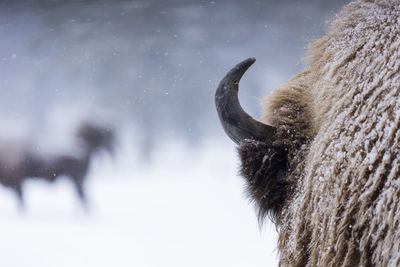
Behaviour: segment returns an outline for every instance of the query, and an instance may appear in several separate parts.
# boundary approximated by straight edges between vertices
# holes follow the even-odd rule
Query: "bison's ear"
[[[216,92],[215,99],[217,109],[222,126],[229,137],[239,146],[238,150],[242,164],[241,169],[241,173],[247,181],[247,192],[249,196],[256,205],[260,222],[269,214],[274,219],[283,205],[286,198],[289,186],[286,180],[287,166],[287,149],[276,144],[282,142],[276,142],[276,130],[274,127],[267,125],[255,120],[244,111],[241,107],[238,100],[238,84],[245,71],[256,61],[253,57],[240,63],[228,72],[225,77],[221,82]]]
[[[238,85],[241,78],[247,69],[255,62],[255,58],[250,58],[240,63],[228,72],[224,78],[220,83],[216,91],[215,98],[216,108],[222,125],[227,135],[237,144],[246,139],[268,142],[272,143],[275,139],[276,130],[274,127],[267,125],[255,120],[241,108],[238,98]]]

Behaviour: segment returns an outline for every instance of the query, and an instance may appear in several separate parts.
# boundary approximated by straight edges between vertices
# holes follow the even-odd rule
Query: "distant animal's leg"
[[[85,190],[84,188],[83,179],[82,177],[73,177],[74,184],[80,201],[82,205],[86,212],[88,212],[89,211],[88,202]]]
[[[22,189],[22,185],[20,184],[17,185],[14,185],[16,186],[12,188],[16,191],[15,192],[17,197],[18,203],[18,210],[22,212],[24,212],[26,208],[25,202]]]

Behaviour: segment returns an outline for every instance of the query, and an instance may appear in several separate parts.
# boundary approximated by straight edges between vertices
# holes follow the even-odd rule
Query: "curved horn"
[[[255,62],[255,58],[250,58],[241,62],[229,71],[219,85],[216,91],[215,98],[216,106],[221,123],[227,135],[238,145],[243,139],[251,139],[259,141],[273,142],[275,139],[276,128],[262,123],[254,119],[244,111],[240,105],[238,98],[238,85],[241,78],[250,66]]]

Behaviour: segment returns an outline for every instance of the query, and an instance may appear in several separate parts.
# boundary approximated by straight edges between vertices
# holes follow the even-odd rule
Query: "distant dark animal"
[[[15,159],[7,161],[0,161],[0,183],[15,190],[21,205],[23,205],[23,196],[22,185],[24,180],[29,179],[43,179],[52,182],[62,176],[69,178],[73,182],[80,200],[86,207],[87,201],[84,185],[84,181],[88,173],[90,161],[94,154],[102,150],[108,151],[111,154],[113,154],[114,142],[114,135],[110,128],[104,127],[89,123],[85,123],[80,126],[75,137],[80,141],[81,150],[83,151],[81,155],[56,155],[51,157],[42,155],[30,149],[22,149],[15,155]]]
[[[221,82],[216,93],[217,110],[226,133],[237,143],[241,164],[241,172],[247,183],[248,194],[257,206],[260,220],[269,214],[279,228],[279,240],[280,266],[400,266],[400,0],[358,0],[348,5],[330,21],[326,35],[311,44],[306,68],[268,97],[264,103],[264,115],[260,121],[256,121],[243,111],[238,101],[238,83],[245,71],[254,63],[254,59],[245,60],[230,71]]]

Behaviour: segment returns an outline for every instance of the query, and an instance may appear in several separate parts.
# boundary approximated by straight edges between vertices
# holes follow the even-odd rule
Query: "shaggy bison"
[[[241,173],[247,181],[249,197],[256,203],[260,220],[269,215],[277,224],[279,231],[280,266],[400,266],[400,7],[400,2],[396,0],[359,0],[347,5],[329,23],[326,35],[311,44],[305,69],[264,100],[264,114],[259,123],[243,111],[238,102],[238,81],[255,59],[247,59],[232,69],[221,82],[216,93],[216,104],[219,116],[226,133],[237,144],[241,163]]]

